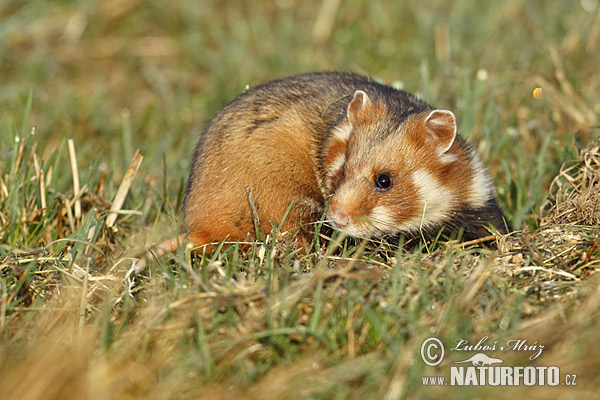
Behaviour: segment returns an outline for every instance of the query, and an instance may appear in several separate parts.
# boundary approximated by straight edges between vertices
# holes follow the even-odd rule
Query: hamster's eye
[[[384,191],[388,190],[391,188],[392,184],[392,180],[388,173],[380,173],[376,179],[375,186],[376,184],[377,189]]]

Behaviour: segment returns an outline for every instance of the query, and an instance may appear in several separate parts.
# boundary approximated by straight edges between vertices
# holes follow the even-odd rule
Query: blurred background
[[[12,150],[15,136],[29,134],[29,128],[21,128],[29,95],[33,96],[29,123],[34,126],[39,148],[51,153],[66,137],[75,139],[84,182],[98,182],[106,169],[122,175],[137,147],[146,155],[133,191],[133,198],[161,192],[163,200],[177,206],[198,134],[196,128],[245,88],[279,77],[311,71],[340,70],[365,74],[417,94],[436,107],[453,110],[457,116],[461,134],[478,149],[498,186],[500,201],[518,229],[524,222],[533,225],[551,182],[563,161],[575,157],[578,149],[597,137],[600,108],[600,6],[598,0],[472,2],[468,1],[365,1],[351,0],[204,1],[111,0],[99,1],[1,0],[0,13],[0,152]],[[59,177],[56,185],[69,187],[69,176],[62,184]],[[532,95],[535,88],[543,89],[536,98]]]

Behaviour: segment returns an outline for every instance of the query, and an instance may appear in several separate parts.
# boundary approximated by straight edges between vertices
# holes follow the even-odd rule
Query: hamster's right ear
[[[352,100],[348,106],[347,111],[348,122],[354,127],[359,126],[357,125],[371,123],[380,117],[385,110],[385,106],[380,103],[374,103],[364,91],[360,90],[356,90]]]
[[[428,134],[429,139],[433,141],[437,147],[440,155],[446,153],[450,148],[454,142],[457,132],[456,120],[454,115],[451,111],[445,110],[434,110],[429,113],[425,119],[424,124],[425,129]]]

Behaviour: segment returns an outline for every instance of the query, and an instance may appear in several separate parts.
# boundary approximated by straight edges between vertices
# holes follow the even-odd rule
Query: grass
[[[597,139],[600,107],[600,13],[594,2],[558,2],[552,5],[516,0],[473,6],[472,2],[341,2],[335,11],[336,1],[309,2],[281,1],[254,5],[215,1],[195,2],[121,1],[25,2],[9,0],[0,5],[0,231],[0,398],[341,398],[462,398],[499,396],[593,398],[600,385],[599,360],[593,350],[598,342],[598,223],[595,205],[596,150],[593,146],[561,170],[563,162],[575,159]],[[306,255],[295,254],[292,240],[276,230],[251,246],[233,245],[194,260],[187,249],[157,259],[141,270],[136,262],[146,247],[179,232],[178,212],[198,126],[245,87],[280,76],[318,70],[352,70],[400,86],[457,115],[461,133],[478,149],[498,186],[498,199],[520,233],[500,239],[498,251],[441,242],[422,250],[383,252],[352,245],[335,255],[320,251],[319,243]],[[448,348],[459,339],[498,341],[525,339],[546,346],[540,358],[530,361],[528,352],[488,353],[510,365],[558,365],[562,374],[577,373],[577,387],[424,387],[420,377],[446,374],[449,362],[465,359],[474,353],[449,353],[440,368],[427,367],[419,357],[421,342],[432,335],[441,338]],[[114,230],[106,223],[119,188],[138,147],[145,156],[118,214]],[[537,86],[543,90],[540,100],[531,95]],[[79,190],[74,187],[74,170],[79,178]]]

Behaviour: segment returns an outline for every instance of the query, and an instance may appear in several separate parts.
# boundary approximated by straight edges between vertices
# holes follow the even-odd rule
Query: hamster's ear
[[[348,120],[352,126],[356,126],[362,123],[368,123],[374,118],[376,109],[375,105],[365,92],[361,90],[356,90],[352,100],[348,106],[347,113]]]
[[[433,110],[426,116],[424,124],[425,130],[438,148],[439,153],[443,154],[449,150],[455,139],[457,131],[456,120],[454,115],[451,111],[445,110]]]

